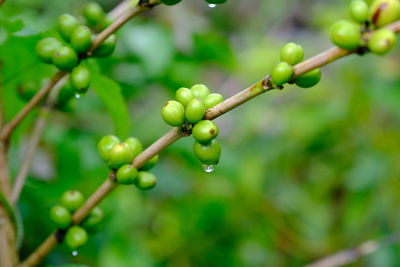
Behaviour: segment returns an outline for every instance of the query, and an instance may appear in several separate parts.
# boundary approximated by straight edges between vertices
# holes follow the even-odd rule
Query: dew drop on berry
[[[74,257],[78,255],[79,254],[77,250],[73,250],[75,251],[72,251],[72,256],[74,256]]]
[[[77,99],[79,99],[83,96],[79,93],[75,93],[75,98]]]
[[[214,8],[218,5],[216,4],[209,4],[207,5],[211,8]]]
[[[214,171],[216,165],[211,165],[203,164],[203,169],[206,173],[210,173]]]

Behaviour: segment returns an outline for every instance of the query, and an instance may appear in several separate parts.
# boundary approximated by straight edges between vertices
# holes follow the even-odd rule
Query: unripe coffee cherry
[[[27,80],[29,81],[25,81],[20,84],[17,85],[17,91],[18,95],[23,101],[27,102],[39,91],[40,87],[41,87],[39,82],[31,80]]]
[[[102,209],[100,207],[96,206],[96,207],[92,209],[88,216],[86,217],[82,223],[82,225],[86,230],[95,231],[101,224],[104,218],[104,214]]]
[[[98,31],[102,31],[111,25],[114,21],[113,19],[106,16],[100,21],[100,23],[96,25],[96,30]]]
[[[76,190],[68,190],[70,191],[66,191],[61,197],[60,200],[60,204],[71,212],[75,212],[77,210],[83,205],[85,201],[84,197],[81,192],[80,192]]]
[[[73,32],[70,39],[71,47],[78,53],[83,53],[89,50],[90,47],[92,43],[92,35],[90,29],[86,26],[78,26]]]
[[[97,57],[107,57],[111,55],[115,49],[117,40],[115,36],[116,35],[111,35],[93,51],[93,55]]]
[[[370,19],[372,23],[378,27],[381,27],[397,20],[400,18],[400,2],[397,0],[375,0],[372,4],[370,8]]]
[[[144,171],[152,169],[157,163],[159,158],[159,157],[160,156],[156,155],[153,157],[143,165],[140,169],[141,171],[144,170]]]
[[[65,236],[65,241],[68,246],[73,250],[78,248],[82,246],[87,242],[88,236],[86,230],[79,226],[74,226],[69,229],[68,230]]]
[[[349,5],[349,10],[350,16],[355,22],[359,23],[363,23],[367,21],[369,16],[369,7],[367,3],[363,0],[353,0]]]
[[[71,225],[72,219],[72,217],[70,211],[66,208],[60,205],[55,205],[50,211],[50,217],[51,219],[55,224],[57,228],[64,229]]]
[[[178,89],[175,94],[175,99],[179,102],[185,107],[189,104],[189,102],[195,98],[194,94],[193,93],[190,89],[182,87],[183,88]]]
[[[86,4],[83,9],[83,14],[86,20],[88,25],[94,26],[98,24],[105,16],[105,15],[104,11],[100,5],[95,2],[91,2],[87,4]]]
[[[193,145],[193,149],[194,153],[196,156],[203,164],[208,165],[214,165],[218,164],[220,159],[221,153],[221,147],[219,143],[215,140],[212,140],[210,143],[205,145],[195,141]]]
[[[209,91],[208,87],[202,84],[197,84],[193,86],[192,85],[191,90],[196,98],[203,99],[209,94],[210,94],[210,89]]]
[[[113,147],[118,144],[120,143],[120,139],[117,137],[113,135],[110,135],[102,137],[97,146],[98,152],[100,156],[104,161],[108,162],[110,157],[110,153]]]
[[[283,47],[281,51],[280,58],[281,62],[286,62],[290,65],[295,65],[303,61],[304,57],[304,52],[303,47],[299,45],[292,42],[290,42]]]
[[[321,72],[319,68],[312,70],[300,76],[295,79],[295,84],[300,87],[303,88],[309,88],[315,86],[320,81],[321,77]]]
[[[69,79],[70,83],[75,89],[81,93],[82,93],[86,92],[90,85],[91,81],[90,73],[88,69],[82,65],[78,65],[80,66],[75,67],[70,74],[70,78]]]
[[[207,109],[211,108],[224,101],[224,97],[220,94],[216,93],[211,93],[204,98],[203,103],[206,109]]]
[[[212,4],[222,4],[226,2],[228,0],[205,0],[207,3]]]
[[[372,52],[379,55],[383,55],[389,52],[397,42],[395,34],[390,30],[386,29],[380,29],[376,31],[372,34],[372,35],[368,41],[368,47],[370,50]]]
[[[359,25],[355,24],[355,23],[344,20],[342,20],[337,22],[332,26],[331,31],[331,39],[334,44],[342,48],[349,50],[356,49],[361,43],[361,36],[360,29]]]
[[[143,150],[143,148],[142,144],[137,138],[131,137],[127,139],[126,138],[125,142],[131,149],[133,153],[134,157],[135,157],[140,154]]]
[[[137,176],[138,172],[136,168],[133,165],[129,164],[125,164],[119,168],[116,174],[116,179],[119,184],[127,185],[135,183],[136,179],[137,181]]]
[[[164,121],[168,124],[172,126],[181,126],[184,122],[185,117],[184,116],[184,108],[182,104],[176,101],[172,100],[166,102],[162,108],[161,113],[161,115]]]
[[[111,150],[109,154],[109,157],[108,164],[111,169],[117,169],[121,167],[122,165],[131,163],[134,157],[134,155],[131,149],[128,144],[124,143],[119,143],[121,144],[116,144]]]
[[[292,77],[294,72],[292,66],[291,66],[286,62],[281,62],[277,64],[276,64],[272,71],[271,76],[271,78],[272,82],[278,86],[281,86],[286,83],[290,81]]]
[[[58,31],[63,39],[68,42],[69,42],[73,31],[80,25],[79,21],[73,16],[68,14],[62,14],[58,19],[57,27]]]
[[[62,45],[60,41],[57,39],[53,37],[48,37],[41,40],[36,44],[35,51],[40,60],[43,62],[51,64],[53,55]]]
[[[202,120],[194,126],[192,131],[193,135],[193,136],[199,143],[206,144],[210,143],[212,139],[216,138],[218,136],[219,130],[218,126],[212,121],[208,120]]]
[[[187,106],[185,110],[185,116],[186,118],[190,123],[194,124],[200,121],[203,117],[206,109],[202,101],[196,98],[192,100],[191,100]]]
[[[157,179],[155,175],[149,172],[144,171],[140,171],[138,174],[138,178],[136,184],[137,187],[142,190],[149,190],[156,186],[157,180]]]
[[[177,4],[183,0],[162,0],[160,1],[166,5],[170,5],[169,6]]]
[[[56,51],[53,55],[52,60],[55,66],[61,70],[69,71],[75,67],[78,63],[78,59],[77,55],[75,51],[69,47],[65,46],[63,46],[56,50]]]

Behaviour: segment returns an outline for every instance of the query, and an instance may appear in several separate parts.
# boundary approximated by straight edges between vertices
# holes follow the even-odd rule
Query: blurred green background
[[[161,153],[160,162],[153,170],[159,179],[157,187],[149,192],[140,192],[134,187],[120,187],[101,204],[107,215],[103,230],[93,235],[75,258],[65,245],[58,246],[46,259],[42,266],[57,266],[76,263],[95,266],[300,266],[341,249],[354,246],[369,239],[378,239],[399,230],[400,218],[400,50],[396,49],[384,58],[372,55],[348,57],[323,68],[323,81],[313,89],[302,89],[292,86],[260,96],[216,120],[220,128],[220,141],[223,145],[222,160],[214,172],[206,174],[192,152],[192,138],[181,139]],[[53,228],[47,213],[66,189],[79,189],[88,197],[105,178],[108,172],[96,151],[96,143],[103,135],[112,134],[137,136],[148,146],[170,128],[161,119],[159,111],[165,101],[172,98],[178,87],[204,83],[227,98],[264,77],[278,61],[280,47],[289,41],[303,44],[307,58],[330,47],[327,30],[335,20],[348,17],[346,7],[348,1],[286,0],[278,1],[256,0],[229,0],[227,4],[210,9],[203,0],[185,0],[175,7],[161,6],[131,21],[118,32],[118,47],[112,57],[87,61],[96,71],[96,89],[51,115],[18,207],[24,222],[24,238],[20,254],[25,257],[44,240]],[[34,53],[34,46],[37,40],[53,31],[57,16],[66,12],[79,16],[83,1],[8,0],[0,10],[0,55],[4,64],[3,73],[6,114],[9,119],[25,104],[16,89],[25,82],[42,83],[57,71],[53,67],[39,63]],[[30,135],[35,113],[17,130],[10,153],[12,173],[16,175]],[[364,258],[350,266],[400,266],[400,246],[394,244]],[[114,0],[97,1],[108,11],[119,3]],[[98,92],[110,90],[116,97],[105,101]]]

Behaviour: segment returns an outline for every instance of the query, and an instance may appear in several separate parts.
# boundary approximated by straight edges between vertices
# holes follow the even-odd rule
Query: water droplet
[[[203,164],[203,169],[206,173],[210,173],[214,171],[216,165],[209,165]]]
[[[82,95],[78,93],[75,93],[75,98],[80,99]]]
[[[75,251],[72,251],[72,255],[75,256],[77,256],[79,254],[77,250],[73,250]]]
[[[209,4],[207,5],[211,8],[214,8],[218,5],[216,4]]]

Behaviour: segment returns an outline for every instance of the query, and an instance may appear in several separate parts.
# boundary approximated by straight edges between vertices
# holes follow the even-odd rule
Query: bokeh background
[[[157,187],[149,192],[140,192],[134,186],[120,187],[100,205],[107,212],[103,229],[93,236],[75,258],[65,245],[58,246],[46,259],[42,266],[64,266],[70,264],[107,267],[112,266],[301,266],[342,249],[354,246],[367,240],[382,238],[400,229],[400,101],[399,48],[384,56],[351,56],[323,68],[323,81],[313,89],[300,89],[293,85],[261,96],[217,119],[221,131],[219,139],[223,146],[222,160],[213,173],[206,174],[192,152],[192,138],[181,139],[160,154],[160,163],[153,169],[159,180]],[[161,119],[159,111],[165,101],[172,98],[179,87],[203,83],[227,98],[264,77],[279,60],[279,50],[288,40],[303,44],[307,58],[330,47],[328,35],[330,25],[336,20],[348,17],[346,7],[348,1],[288,0],[277,1],[257,0],[229,0],[227,4],[210,9],[203,0],[185,0],[175,7],[161,6],[131,21],[118,32],[118,46],[112,57],[87,61],[95,71],[94,89],[81,99],[74,99],[51,114],[18,208],[24,223],[24,237],[21,249],[22,258],[26,256],[54,229],[47,213],[66,189],[79,189],[88,197],[105,178],[109,171],[96,152],[96,142],[104,135],[137,136],[148,146],[170,128]],[[53,33],[56,19],[63,12],[79,16],[83,1],[8,0],[0,10],[0,55],[4,65],[3,74],[6,115],[8,119],[22,107],[24,100],[17,92],[24,83],[44,83],[57,70],[39,62],[34,53],[34,44],[42,37]],[[400,245],[391,245],[359,260],[351,266],[400,266]],[[11,166],[14,176],[18,170],[35,118],[33,113],[18,130],[12,141]],[[119,2],[113,0],[98,1],[108,12]],[[111,91],[116,97],[104,99],[99,92]]]

